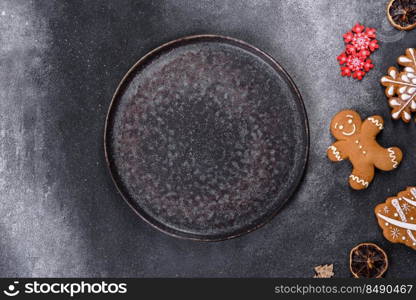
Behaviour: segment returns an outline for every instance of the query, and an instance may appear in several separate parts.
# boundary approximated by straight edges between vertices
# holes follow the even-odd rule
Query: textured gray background
[[[409,185],[415,185],[414,146],[415,125],[391,120],[379,79],[406,47],[414,46],[416,31],[400,34],[387,24],[384,10],[386,1],[271,1],[62,1],[2,1],[0,8],[0,276],[134,276],[305,277],[312,277],[314,265],[334,262],[336,277],[348,277],[348,251],[357,243],[368,241],[379,243],[390,254],[391,264],[387,277],[415,277],[416,253],[405,246],[389,244],[382,236],[372,211],[375,205]],[[275,219],[260,230],[230,241],[214,243],[201,243],[176,239],[160,233],[139,219],[121,199],[111,181],[104,162],[102,137],[105,117],[112,94],[123,75],[138,58],[161,43],[186,35],[202,33],[218,33],[242,39],[268,52],[280,62],[293,77],[303,96],[309,118],[311,133],[310,161],[301,188]],[[325,152],[332,140],[328,130],[330,117],[343,108],[354,108],[363,115],[380,114],[386,119],[386,128],[379,139],[384,145],[399,145],[406,154],[398,171],[377,174],[371,187],[363,192],[352,191],[346,183],[350,168],[349,163],[333,164],[326,159]],[[382,47],[372,55],[376,66],[362,82],[340,77],[336,57],[344,47],[341,35],[358,21],[378,29]]]

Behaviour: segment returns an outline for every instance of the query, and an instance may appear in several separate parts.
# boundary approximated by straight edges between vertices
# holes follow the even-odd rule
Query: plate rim
[[[107,169],[118,193],[132,210],[143,220],[157,230],[174,237],[189,240],[208,242],[222,241],[232,239],[254,231],[262,227],[271,221],[294,195],[300,186],[305,173],[309,156],[310,142],[310,131],[307,113],[303,99],[300,92],[292,78],[288,73],[272,56],[260,49],[246,42],[239,39],[227,36],[215,34],[199,34],[181,37],[162,44],[151,50],[141,57],[133,64],[122,78],[114,92],[106,114],[104,130],[104,153]],[[247,225],[227,233],[207,235],[197,234],[174,228],[163,223],[148,214],[130,199],[124,192],[116,177],[116,173],[113,169],[109,151],[109,126],[114,108],[121,91],[128,83],[130,77],[138,67],[145,64],[148,59],[169,47],[176,46],[198,40],[220,40],[241,48],[252,53],[274,68],[276,68],[287,81],[290,88],[294,94],[301,113],[304,117],[304,131],[303,136],[306,141],[303,156],[302,167],[297,175],[291,188],[289,188],[288,195],[284,197],[280,205],[271,212],[262,217],[253,225]]]

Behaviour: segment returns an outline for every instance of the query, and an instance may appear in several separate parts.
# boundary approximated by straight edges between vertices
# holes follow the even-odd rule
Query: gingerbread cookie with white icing
[[[410,122],[412,113],[416,111],[416,48],[407,48],[405,54],[397,58],[397,63],[403,67],[402,72],[395,67],[390,67],[388,70],[387,75],[381,78],[381,84],[386,87],[385,94],[388,98],[389,106],[392,108],[391,115],[393,119],[401,119],[406,123]]]
[[[376,206],[375,211],[379,226],[380,226],[386,239],[393,243],[401,243],[416,250],[416,187],[409,187],[404,191],[398,193],[396,197],[390,197],[383,203]]]
[[[384,122],[382,116],[372,116],[363,121],[357,112],[350,110],[344,110],[335,115],[330,124],[330,131],[337,141],[330,146],[327,151],[327,155],[330,160],[336,162],[349,159],[353,166],[353,170],[349,178],[349,183],[352,188],[358,190],[367,188],[373,179],[375,167],[384,171],[389,171],[397,168],[402,159],[402,153],[400,149],[396,147],[384,148],[376,141],[376,136],[383,128]]]

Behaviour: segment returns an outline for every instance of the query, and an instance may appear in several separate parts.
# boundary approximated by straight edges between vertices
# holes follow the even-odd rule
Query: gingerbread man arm
[[[401,150],[397,147],[383,148],[380,145],[380,149],[377,156],[374,156],[374,158],[373,162],[376,167],[381,170],[385,171],[389,171],[394,169],[398,167],[398,166],[402,160],[403,155]]]
[[[365,136],[370,137],[375,137],[384,127],[384,121],[382,117],[377,115],[369,117],[363,122],[361,129],[361,133]]]
[[[341,161],[347,158],[348,158],[347,142],[345,141],[338,141],[334,143],[329,147],[328,146],[327,155],[328,157],[331,161],[336,162]]]

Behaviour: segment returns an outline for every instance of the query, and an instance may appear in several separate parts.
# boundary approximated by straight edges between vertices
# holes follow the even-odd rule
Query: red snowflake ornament
[[[359,56],[355,54],[351,55],[350,54],[347,58],[346,66],[352,71],[358,71],[363,69],[364,65],[364,59]]]
[[[361,80],[369,70],[374,67],[371,60],[367,58],[379,47],[378,42],[376,39],[376,29],[372,28],[366,27],[358,23],[351,30],[343,35],[344,41],[346,45],[343,53],[336,58],[341,66],[341,76],[351,76],[356,79]]]
[[[354,35],[351,41],[351,43],[356,50],[359,51],[367,49],[369,49],[371,39],[364,33],[358,33]]]

